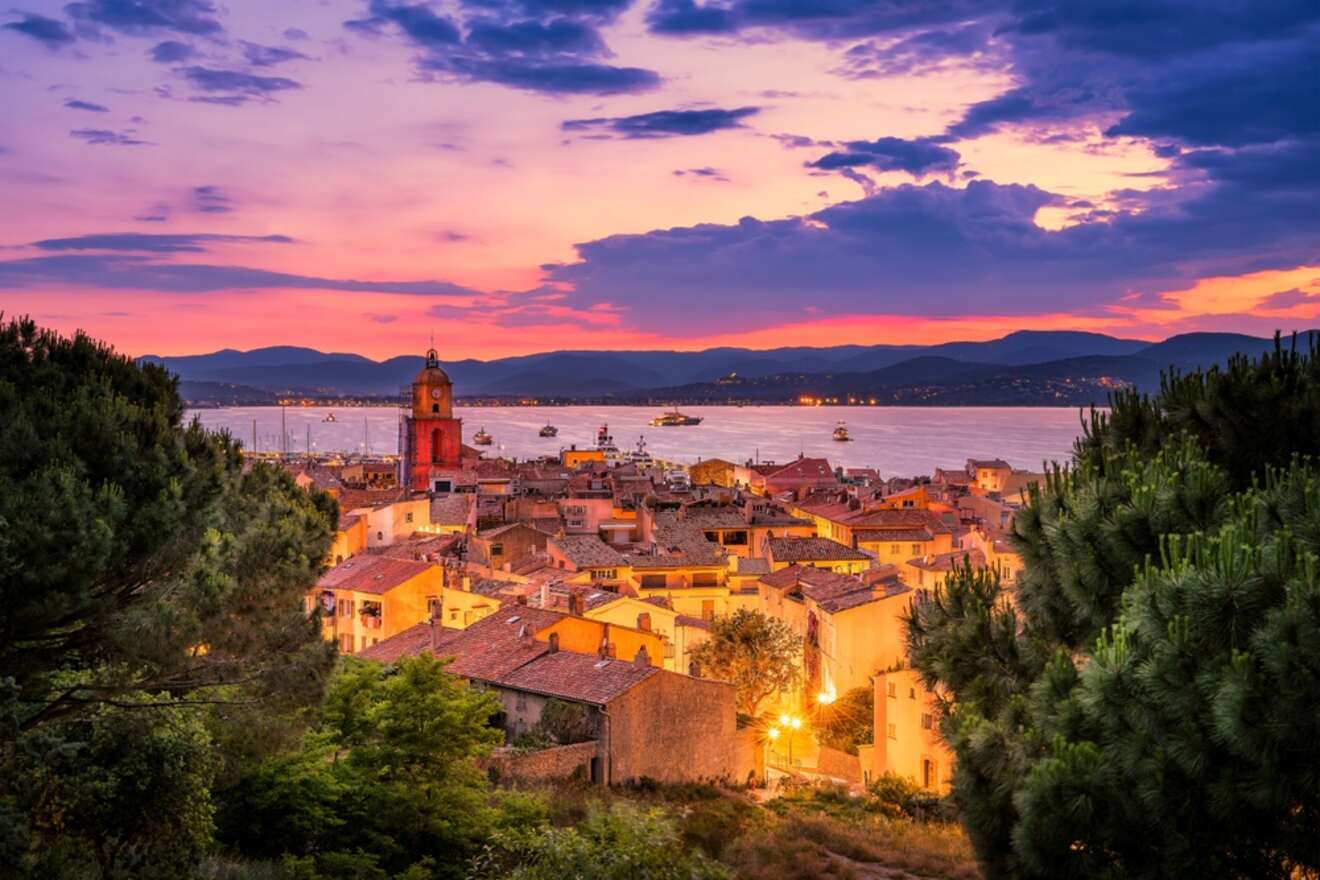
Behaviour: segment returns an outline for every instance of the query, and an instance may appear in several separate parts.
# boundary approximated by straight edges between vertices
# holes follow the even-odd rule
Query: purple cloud
[[[743,107],[734,109],[713,108],[689,110],[668,110],[623,117],[605,117],[567,120],[560,124],[563,130],[573,132],[603,132],[629,139],[655,138],[698,135],[745,127],[742,121],[759,112],[759,107]]]
[[[33,13],[21,13],[22,17],[18,21],[6,22],[0,28],[10,30],[41,42],[51,49],[56,49],[75,42],[76,37],[66,24],[58,20]]]
[[[66,108],[101,113],[108,112],[109,108],[99,104],[75,99],[68,99],[63,104]]]

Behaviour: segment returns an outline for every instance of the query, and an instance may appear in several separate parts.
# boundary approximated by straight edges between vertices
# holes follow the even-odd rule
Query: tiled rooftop
[[[439,576],[438,567],[432,562],[417,561],[381,556],[357,555],[329,570],[319,580],[317,586],[323,589],[351,590],[364,593],[382,594],[433,568],[437,570],[437,581]]]
[[[870,556],[838,542],[822,537],[775,537],[767,540],[769,555],[777,562],[870,560]]]
[[[619,553],[594,535],[569,535],[549,539],[549,543],[561,553],[563,557],[579,568],[603,568],[624,566],[628,563]]]

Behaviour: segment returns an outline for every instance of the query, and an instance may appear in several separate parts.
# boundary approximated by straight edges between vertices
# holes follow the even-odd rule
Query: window
[[[897,740],[896,723],[888,723],[887,728],[887,735],[889,739]]]
[[[922,555],[923,551],[922,545],[918,543],[911,544],[911,552],[914,557]]]
[[[354,601],[350,599],[342,600],[338,603],[339,614],[343,617],[352,617],[354,613]]]
[[[933,716],[929,713],[921,713],[921,725],[924,730],[933,730]]]
[[[339,649],[341,653],[348,654],[353,653],[353,638],[351,634],[344,634],[340,636],[339,643]]]
[[[617,578],[617,569],[593,569],[590,573],[591,580],[612,580]]]
[[[442,600],[437,597],[428,597],[427,602],[427,607],[428,619],[433,619],[439,616],[442,610]]]
[[[521,711],[525,711],[527,706],[526,699],[526,695],[521,692],[517,692],[515,702],[516,710]]]
[[[695,587],[712,587],[718,585],[718,575],[714,572],[698,572],[693,574],[692,579],[692,585]]]
[[[932,790],[936,787],[937,781],[937,775],[935,762],[929,759],[922,759],[922,784],[924,789]]]
[[[639,579],[640,586],[644,588],[664,588],[667,584],[667,577],[663,574],[642,574]]]
[[[898,544],[891,544],[891,555],[898,556],[901,552],[901,546]]]
[[[897,694],[896,684],[893,682],[889,682],[887,685],[887,696],[890,698],[896,698]]]
[[[916,698],[915,689],[913,688],[909,688],[909,697],[910,699],[914,699]]]
[[[405,523],[413,523],[414,519],[414,516],[412,512],[405,512]]]
[[[715,604],[713,600],[702,600],[702,618],[708,621],[713,620],[715,613]]]
[[[491,557],[502,556],[504,552],[502,543],[493,543],[490,548],[490,553]]]
[[[748,533],[745,531],[732,531],[730,532],[725,532],[723,538],[723,544],[727,546],[748,546]]]
[[[383,532],[378,530],[377,535],[377,540],[379,541],[383,541]]]

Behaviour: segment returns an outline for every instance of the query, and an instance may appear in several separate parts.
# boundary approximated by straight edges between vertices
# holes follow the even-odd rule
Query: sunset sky
[[[69,331],[80,327],[133,354],[180,354],[285,343],[383,357],[422,350],[433,333],[444,358],[488,357],[564,348],[699,348],[988,339],[1017,329],[1084,329],[1150,339],[1198,329],[1266,334],[1320,325],[1320,10],[1316,0],[1046,3],[990,0],[87,0],[72,3],[14,0],[0,18],[0,310]]]

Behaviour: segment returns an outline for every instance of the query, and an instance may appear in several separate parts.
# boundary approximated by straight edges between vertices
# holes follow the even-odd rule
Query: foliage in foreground
[[[320,570],[338,513],[333,498],[300,490],[286,473],[260,464],[246,469],[233,440],[184,423],[175,380],[159,367],[139,365],[81,334],[65,338],[20,319],[0,325],[0,866],[6,876],[179,876],[210,843],[215,786],[238,775],[248,761],[277,749],[299,731],[302,710],[316,703],[335,655],[301,605]]]
[[[957,755],[954,797],[989,877],[1187,877],[1287,878],[1320,872],[1320,575],[1320,473],[1294,456],[1320,452],[1320,361],[1281,350],[1255,363],[1236,358],[1226,370],[1171,377],[1157,398],[1120,394],[1108,416],[1094,415],[1070,470],[1054,474],[1015,520],[1015,540],[1026,565],[1011,603],[994,574],[963,570],[929,603],[915,608],[909,626],[912,659],[928,683],[949,699],[941,729]]]

